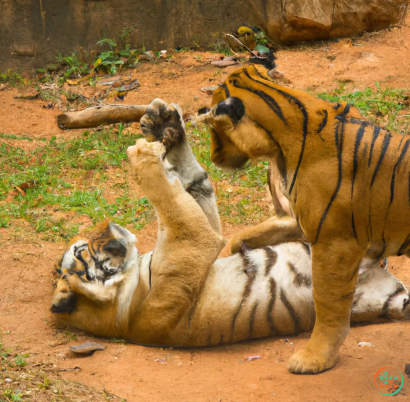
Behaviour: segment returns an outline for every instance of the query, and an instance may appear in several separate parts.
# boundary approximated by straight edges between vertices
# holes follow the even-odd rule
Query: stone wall
[[[57,53],[67,55],[82,47],[87,50],[97,49],[96,42],[103,38],[114,38],[124,28],[136,28],[130,38],[133,45],[140,47],[144,45],[147,49],[167,49],[179,46],[191,46],[196,39],[203,45],[210,45],[216,40],[215,36],[221,32],[233,32],[241,24],[258,25],[265,29],[272,39],[281,43],[292,43],[302,40],[318,39],[340,36],[348,36],[364,30],[371,30],[383,28],[399,20],[407,0],[93,0],[0,0],[0,72],[8,68],[26,70],[42,66],[55,60]]]

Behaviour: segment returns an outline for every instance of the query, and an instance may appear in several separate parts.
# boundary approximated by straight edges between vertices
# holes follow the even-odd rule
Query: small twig
[[[233,35],[229,34],[225,34],[225,36],[227,36],[235,40],[240,46],[245,48],[252,56],[262,60],[266,60],[265,59],[264,57],[261,57],[255,54],[250,48],[245,45],[237,38]]]
[[[239,58],[240,56],[236,53],[230,48],[229,49],[234,55],[234,56]]]

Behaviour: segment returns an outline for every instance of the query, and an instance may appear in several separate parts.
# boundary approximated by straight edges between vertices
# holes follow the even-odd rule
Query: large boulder
[[[281,0],[251,0],[253,8],[260,25],[271,39],[277,43],[290,44],[308,40],[337,38],[352,36],[365,31],[373,31],[382,29],[399,22],[403,19],[407,9],[408,0]]]

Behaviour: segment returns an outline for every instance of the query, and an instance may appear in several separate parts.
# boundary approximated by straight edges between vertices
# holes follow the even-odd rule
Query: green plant
[[[22,85],[26,83],[24,78],[18,73],[8,69],[7,71],[2,73],[0,71],[0,83],[8,83],[13,86]]]
[[[56,55],[56,59],[61,66],[67,66],[63,73],[64,79],[71,78],[80,77],[84,75],[88,74],[89,70],[86,62],[80,60],[75,51],[71,56],[67,56],[63,57],[60,53],[57,57]]]
[[[30,356],[29,355],[28,353],[22,354],[18,353],[15,357],[15,362],[17,366],[22,367],[26,366],[27,365],[27,361],[24,359]]]
[[[107,73],[112,74],[116,74],[118,70],[136,63],[137,61],[138,53],[136,49],[131,49],[130,43],[126,43],[125,48],[119,49],[116,41],[112,39],[105,38],[96,43],[101,46],[105,45],[109,45],[110,50],[102,51],[97,59],[94,63],[94,68],[103,68]]]
[[[21,397],[23,396],[18,389],[14,391],[10,389],[6,389],[3,394],[9,401],[22,401]]]

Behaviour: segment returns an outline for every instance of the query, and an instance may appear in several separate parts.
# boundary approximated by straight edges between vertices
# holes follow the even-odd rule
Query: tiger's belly
[[[192,345],[202,346],[219,344],[275,335],[293,334],[312,329],[315,318],[315,313],[312,295],[311,260],[308,248],[300,243],[288,243],[277,246],[252,250],[217,260],[211,269],[205,285],[194,311],[188,321],[187,342]]]

